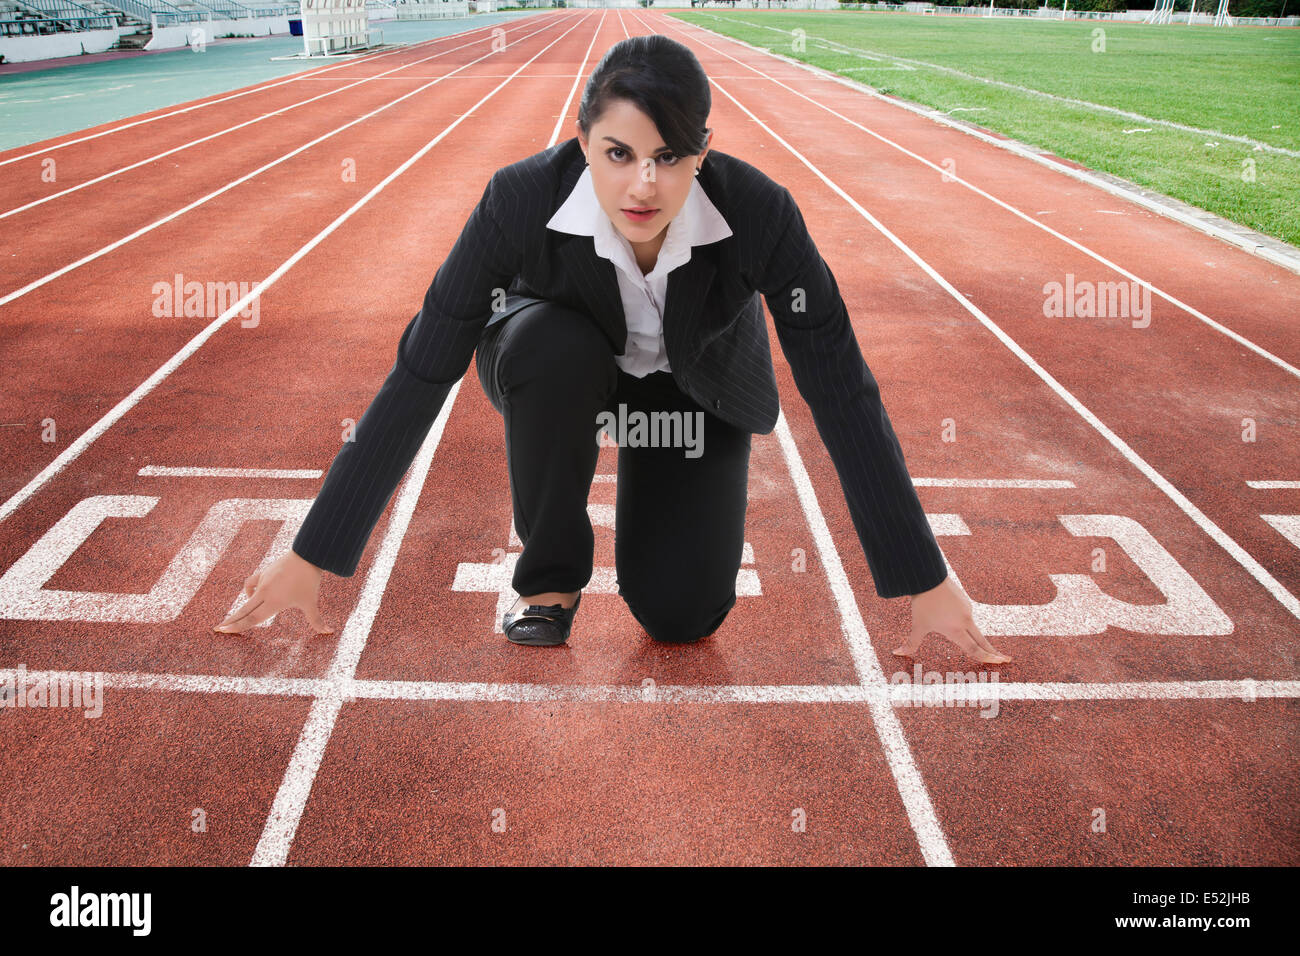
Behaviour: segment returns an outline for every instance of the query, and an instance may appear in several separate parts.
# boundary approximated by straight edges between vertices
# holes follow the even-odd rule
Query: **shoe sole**
[[[558,646],[567,643],[567,638],[562,636],[557,638],[553,637],[535,636],[531,635],[516,637],[512,634],[507,636],[507,640],[514,644],[526,646]],[[516,628],[514,633],[518,633],[518,628]]]
[[[568,634],[564,632],[559,624],[544,622],[536,618],[529,618],[521,621],[505,632],[506,639],[513,643],[525,646],[559,646],[567,643]],[[571,611],[573,616],[570,621],[570,628],[576,617],[577,609],[581,600],[580,594]]]

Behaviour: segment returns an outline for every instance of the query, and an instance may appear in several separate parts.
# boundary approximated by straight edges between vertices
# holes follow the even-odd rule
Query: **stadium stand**
[[[209,20],[242,19],[253,17],[298,16],[298,3],[274,3],[256,6],[231,0],[114,0],[110,3],[103,0],[0,0],[0,36],[31,36],[57,33],[118,28],[122,31],[113,49],[141,49],[149,42],[154,26]]]
[[[117,25],[117,19],[99,9],[99,3],[81,3],[70,0],[0,0],[0,36],[28,36],[99,29],[111,29]]]

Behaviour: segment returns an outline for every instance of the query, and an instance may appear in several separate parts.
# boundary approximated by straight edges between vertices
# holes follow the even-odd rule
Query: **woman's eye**
[[[621,161],[625,152],[622,148],[617,147],[613,147],[607,150],[607,155],[616,162]],[[659,158],[665,160],[670,160],[665,164],[672,167],[679,162],[680,158],[671,153],[662,153]]]

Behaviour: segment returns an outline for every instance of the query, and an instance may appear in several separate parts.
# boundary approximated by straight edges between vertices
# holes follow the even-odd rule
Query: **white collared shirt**
[[[592,236],[595,252],[615,265],[628,333],[624,354],[615,356],[616,363],[628,374],[643,377],[656,371],[670,371],[663,334],[663,313],[669,272],[690,260],[692,247],[711,243],[733,235],[728,224],[693,176],[692,187],[681,210],[670,222],[654,268],[647,274],[642,274],[630,242],[614,225],[598,203],[589,166],[584,169],[571,193],[547,223],[547,228],[572,234]]]

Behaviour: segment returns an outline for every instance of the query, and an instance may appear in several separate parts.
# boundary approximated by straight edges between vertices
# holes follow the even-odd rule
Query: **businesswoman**
[[[249,599],[215,629],[239,634],[287,607],[301,608],[317,631],[330,632],[317,607],[321,575],[354,573],[370,533],[452,389],[474,357],[480,384],[504,421],[514,522],[523,545],[511,581],[520,597],[502,619],[505,636],[517,645],[565,644],[592,573],[594,536],[586,508],[602,435],[618,443],[615,561],[619,594],[653,640],[690,643],[717,630],[732,609],[743,544],[751,435],[772,432],[779,404],[760,293],[772,312],[780,343],[837,471],[880,597],[910,597],[913,628],[897,655],[912,655],[928,632],[941,633],[982,663],[1007,662],[974,625],[970,602],[954,582],[920,505],[874,379],[862,356],[835,279],[818,253],[791,193],[756,168],[711,147],[709,80],[690,49],[660,34],[622,40],[606,53],[585,86],[574,138],[497,170],[398,343],[394,367],[333,464],[289,552],[244,582]],[[667,443],[615,427],[638,417],[677,425]]]

